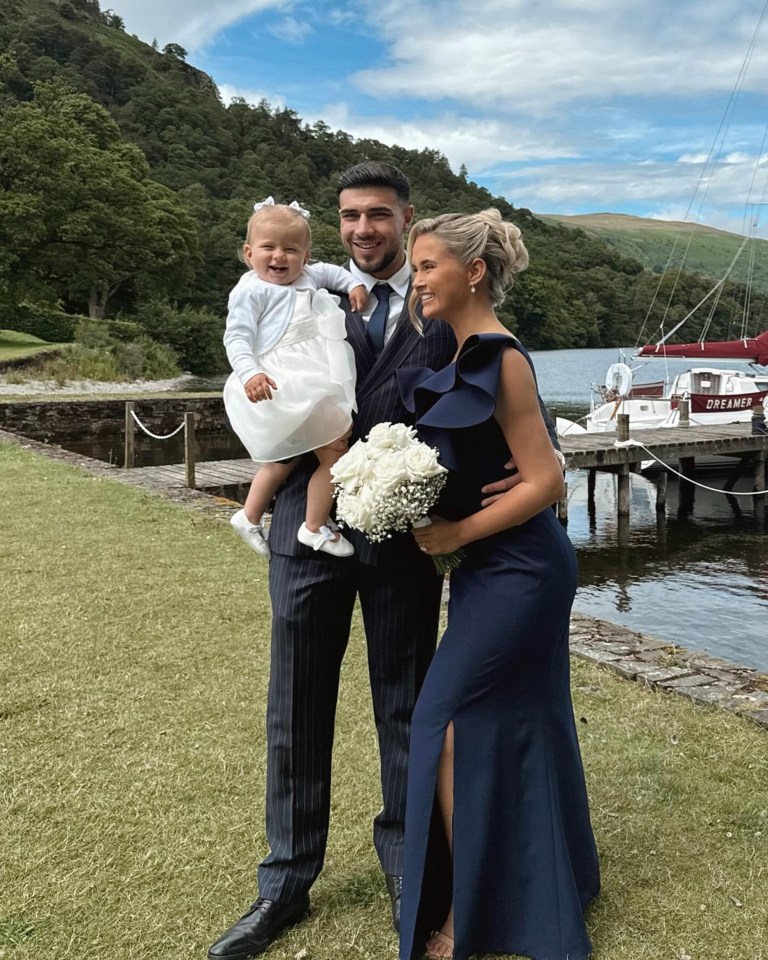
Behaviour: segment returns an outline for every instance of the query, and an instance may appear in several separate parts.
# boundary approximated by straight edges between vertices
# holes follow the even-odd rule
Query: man
[[[259,900],[209,948],[209,960],[242,960],[262,953],[285,928],[303,920],[309,913],[309,889],[322,868],[329,825],[331,756],[339,676],[356,598],[360,601],[367,642],[369,673],[379,746],[383,809],[374,820],[374,843],[391,900],[394,926],[398,929],[407,761],[410,715],[436,644],[442,585],[430,558],[420,552],[410,534],[373,545],[351,531],[356,553],[352,559],[338,559],[299,544],[294,533],[304,518],[307,480],[313,468],[311,456],[280,489],[271,523],[269,583],[273,614],[271,667],[267,713],[267,831],[270,853],[259,867]],[[444,322],[426,320],[420,335],[409,320],[410,269],[405,256],[405,236],[413,216],[408,181],[400,171],[387,164],[366,161],[345,171],[338,180],[341,239],[351,258],[349,269],[370,292],[364,313],[352,313],[344,297],[341,302],[347,314],[347,337],[356,355],[358,410],[352,439],[365,436],[378,422],[410,422],[398,391],[396,370],[406,366],[444,367],[457,350],[454,335]],[[492,493],[508,489],[515,480],[508,478],[485,489]]]

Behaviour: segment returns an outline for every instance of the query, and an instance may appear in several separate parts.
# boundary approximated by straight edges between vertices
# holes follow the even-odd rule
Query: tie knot
[[[373,292],[379,302],[383,300],[388,301],[390,297],[392,290],[391,286],[386,283],[377,283],[373,288]]]

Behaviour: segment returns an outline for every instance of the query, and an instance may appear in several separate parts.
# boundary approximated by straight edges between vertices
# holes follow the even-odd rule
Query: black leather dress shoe
[[[285,904],[261,898],[256,901],[245,915],[223,933],[221,937],[208,950],[208,960],[247,960],[264,952],[283,930],[300,922],[309,915],[309,896]]]
[[[395,931],[399,933],[400,929],[400,916],[402,885],[402,877],[394,875],[385,874],[386,887],[391,901],[393,923]]]

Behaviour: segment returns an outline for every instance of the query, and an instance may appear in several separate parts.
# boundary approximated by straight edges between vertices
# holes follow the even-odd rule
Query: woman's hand
[[[465,544],[460,532],[460,523],[448,521],[442,518],[434,517],[429,525],[412,529],[413,535],[420,549],[427,554],[434,555],[448,554],[460,550]]]
[[[278,389],[276,383],[264,373],[259,373],[249,379],[244,386],[245,394],[251,402],[257,402],[272,399],[272,391]]]

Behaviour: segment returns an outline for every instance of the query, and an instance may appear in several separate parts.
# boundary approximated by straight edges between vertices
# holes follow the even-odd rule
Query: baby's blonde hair
[[[261,207],[252,214],[247,223],[245,244],[250,244],[254,227],[261,223],[266,224],[270,222],[281,222],[292,226],[301,224],[306,233],[306,246],[308,251],[311,245],[311,230],[307,218],[301,214],[298,210],[287,205],[276,204]]]

